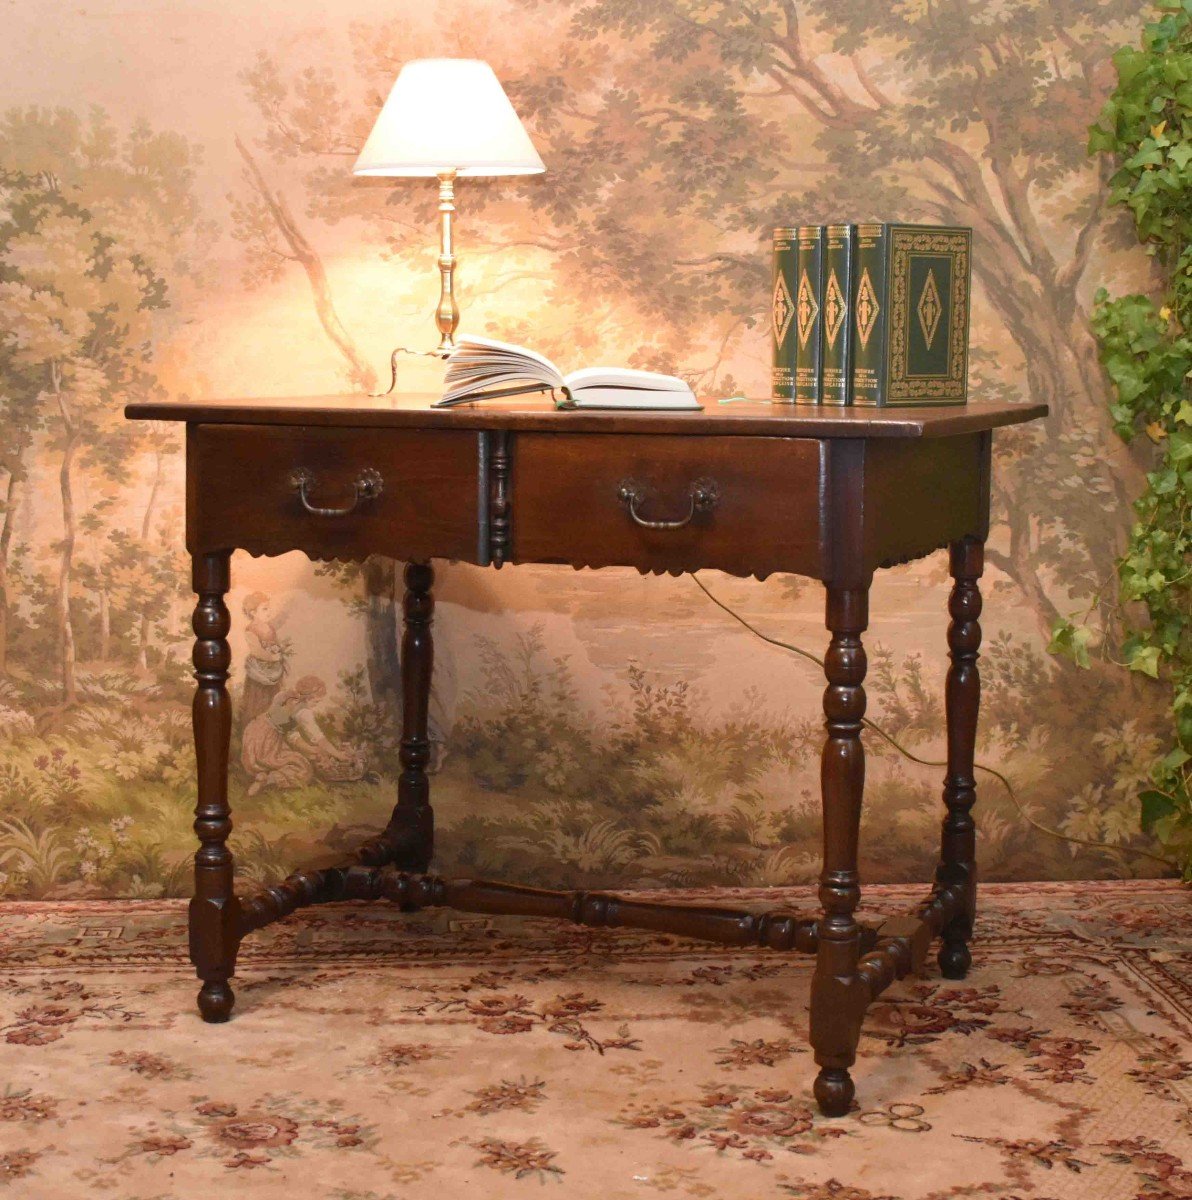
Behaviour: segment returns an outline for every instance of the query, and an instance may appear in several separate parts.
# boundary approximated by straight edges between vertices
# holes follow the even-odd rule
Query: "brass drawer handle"
[[[709,479],[701,479],[693,483],[689,490],[689,509],[685,516],[671,520],[653,520],[643,517],[637,509],[645,500],[643,488],[634,480],[625,480],[619,485],[618,498],[627,508],[631,519],[641,528],[658,531],[675,530],[688,526],[697,513],[711,510],[719,501],[719,491],[715,482]]]
[[[355,511],[362,502],[373,500],[383,492],[383,481],[379,472],[371,468],[361,470],[353,484],[354,496],[351,502],[341,507],[323,507],[312,504],[309,495],[314,486],[314,475],[305,468],[298,468],[291,473],[290,481],[291,487],[297,492],[302,505],[306,512],[319,517],[340,517],[349,515]]]

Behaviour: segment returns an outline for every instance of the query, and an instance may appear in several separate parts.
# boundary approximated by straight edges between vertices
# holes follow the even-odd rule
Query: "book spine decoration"
[[[855,226],[841,224],[825,226],[824,281],[822,312],[822,404],[845,405],[849,403],[853,334],[853,325],[849,312],[853,283],[855,251]]]
[[[967,369],[971,271],[971,230],[966,228],[881,224],[858,226],[856,275],[851,316],[855,338],[852,391],[852,403],[875,406],[952,405],[967,402]]]
[[[797,343],[794,296],[796,289],[796,227],[776,228],[773,233],[773,281],[771,322],[772,344],[772,369],[771,396],[774,401],[789,403],[795,399],[795,376]]]
[[[852,403],[856,405],[880,406],[887,403],[888,289],[888,255],[890,226],[883,224],[859,224],[857,229],[856,283],[852,293],[851,315],[855,340],[852,383]]]
[[[823,320],[825,227],[821,225],[798,226],[796,252],[795,335],[796,341],[794,398],[797,403],[818,404],[823,403]]]

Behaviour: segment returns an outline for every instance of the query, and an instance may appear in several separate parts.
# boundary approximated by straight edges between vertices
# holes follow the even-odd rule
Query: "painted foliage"
[[[144,396],[327,393],[373,388],[393,346],[429,349],[435,293],[434,188],[417,181],[353,180],[349,166],[394,75],[407,58],[438,54],[485,57],[497,69],[549,167],[541,178],[460,184],[464,327],[536,346],[568,367],[604,360],[683,373],[709,396],[766,389],[770,228],[809,220],[893,218],[974,227],[974,393],[1050,404],[1048,423],[997,435],[980,756],[1014,784],[1016,801],[985,775],[979,805],[987,877],[1056,878],[1159,871],[1137,829],[1136,790],[1155,748],[1163,704],[1150,683],[1098,663],[1081,674],[1044,652],[1055,615],[1099,610],[1147,455],[1114,441],[1088,323],[1089,295],[1100,281],[1147,286],[1146,260],[1105,204],[1107,164],[1087,160],[1084,134],[1112,83],[1111,51],[1136,37],[1141,12],[1127,0],[939,6],[775,0],[745,4],[652,0],[470,0],[400,12],[353,0],[330,26],[322,8],[303,2],[246,15],[227,3],[164,23],[161,3],[62,15],[52,31],[37,13],[13,13],[0,125],[0,895],[159,895],[185,892],[190,846],[189,585],[181,531],[182,464],[177,430],[121,421],[121,405]],[[751,637],[687,581],[528,567],[493,573],[446,563],[439,569],[434,780],[441,867],[591,884],[781,883],[811,879],[817,859],[820,676],[814,666]],[[385,818],[394,796],[400,567],[380,559],[353,566],[234,557],[233,800],[240,871],[257,880],[338,851]],[[940,757],[946,572],[936,560],[891,571],[876,584],[869,644],[871,714],[920,760]],[[874,880],[920,877],[932,862],[940,776],[873,737],[863,865]],[[743,582],[711,576],[706,586],[768,634],[818,652],[824,641],[819,587],[793,578]],[[433,364],[402,357],[401,387],[434,389]]]

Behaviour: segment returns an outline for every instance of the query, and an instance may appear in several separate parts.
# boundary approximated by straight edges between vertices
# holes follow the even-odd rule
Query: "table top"
[[[606,433],[761,436],[823,438],[932,438],[962,435],[1030,421],[1048,414],[1047,405],[971,402],[965,406],[880,408],[788,405],[755,400],[725,403],[706,401],[703,411],[558,411],[550,401],[533,397],[439,409],[431,407],[438,396],[430,393],[407,393],[391,396],[343,395],[139,403],[124,408],[128,419],[218,423],[336,427],[416,428]]]

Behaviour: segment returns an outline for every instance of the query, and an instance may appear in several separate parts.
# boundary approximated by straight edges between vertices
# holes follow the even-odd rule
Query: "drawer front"
[[[649,571],[678,573],[707,568],[763,576],[776,570],[817,575],[823,562],[821,526],[821,480],[825,474],[826,444],[812,439],[745,437],[524,433],[517,436],[513,450],[511,504],[513,561],[559,562],[582,566],[626,565]]]
[[[375,553],[403,560],[437,557],[482,562],[479,436],[469,430],[380,430],[226,425],[194,425],[188,432],[187,543],[192,553],[236,547],[267,556],[298,549],[315,558],[360,559]]]

